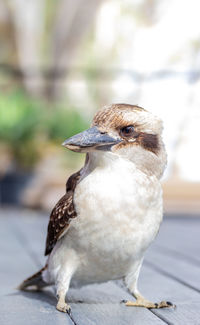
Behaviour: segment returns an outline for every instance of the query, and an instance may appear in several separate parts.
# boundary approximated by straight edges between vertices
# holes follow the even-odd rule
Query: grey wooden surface
[[[149,310],[143,308],[127,307],[119,302],[124,299],[132,299],[131,295],[127,292],[120,281],[88,286],[77,289],[70,289],[68,299],[72,309],[72,316],[58,312],[55,308],[56,301],[53,288],[46,289],[42,292],[20,292],[15,289],[22,280],[36,271],[44,265],[45,259],[43,255],[48,217],[40,213],[24,210],[0,209],[0,247],[1,257],[0,268],[0,325],[26,324],[30,325],[39,324],[46,324],[95,325],[116,325],[121,324],[140,325],[161,324],[200,325],[200,217],[166,217],[164,221],[159,234],[155,242],[148,251],[142,269],[139,281],[139,287],[144,296],[156,302],[163,300],[171,301],[178,306],[175,310],[171,309]]]

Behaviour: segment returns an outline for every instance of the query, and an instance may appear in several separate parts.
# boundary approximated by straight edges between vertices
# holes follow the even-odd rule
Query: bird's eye
[[[124,127],[120,130],[120,134],[124,137],[132,137],[134,134],[134,126],[130,125],[131,126]]]

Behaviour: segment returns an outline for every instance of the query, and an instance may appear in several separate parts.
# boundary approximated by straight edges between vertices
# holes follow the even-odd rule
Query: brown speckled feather
[[[76,185],[80,178],[81,170],[69,177],[69,178],[66,185],[66,193],[58,202],[52,211],[50,217],[48,228],[46,243],[45,255],[47,255],[51,252],[57,241],[67,229],[69,227],[71,219],[75,218],[77,216],[74,204],[73,199],[74,192]]]
[[[95,114],[92,125],[94,126],[98,126],[103,132],[104,129],[107,130],[109,126],[109,128],[116,128],[120,126],[120,128],[127,126],[127,122],[123,120],[123,112],[124,110],[129,111],[144,111],[146,110],[136,105],[120,104],[112,104],[112,105],[105,108],[101,109]]]

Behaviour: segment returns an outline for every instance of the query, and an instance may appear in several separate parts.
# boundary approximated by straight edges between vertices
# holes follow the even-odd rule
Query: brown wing
[[[57,241],[67,229],[69,226],[71,219],[75,218],[77,216],[75,208],[73,201],[74,191],[77,183],[80,178],[80,176],[81,170],[69,177],[66,186],[66,193],[58,202],[52,211],[50,217],[47,234],[45,254],[46,255],[50,254]]]

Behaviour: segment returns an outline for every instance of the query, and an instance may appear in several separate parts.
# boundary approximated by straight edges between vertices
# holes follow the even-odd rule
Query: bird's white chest
[[[66,237],[68,243],[73,241],[73,247],[82,257],[83,265],[95,265],[94,274],[98,273],[106,275],[106,268],[110,271],[111,265],[114,270],[113,278],[121,277],[126,270],[130,261],[140,259],[144,251],[149,245],[154,238],[159,228],[162,217],[162,206],[161,189],[157,180],[153,177],[148,177],[144,174],[136,169],[133,164],[123,159],[119,159],[112,161],[108,164],[98,166],[86,177],[77,186],[74,197],[77,214],[77,218],[72,221],[69,232]]]

